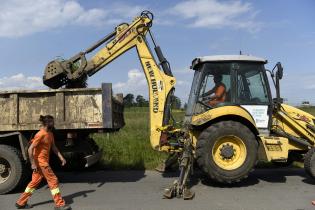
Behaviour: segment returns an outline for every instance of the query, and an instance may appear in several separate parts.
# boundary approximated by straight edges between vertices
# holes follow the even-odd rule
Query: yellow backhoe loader
[[[44,77],[44,83],[51,88],[59,88],[70,83],[82,80],[93,75],[119,56],[132,48],[136,48],[149,87],[150,131],[150,139],[152,147],[156,150],[168,152],[178,152],[180,159],[180,176],[163,195],[168,198],[176,197],[192,198],[194,194],[188,190],[187,183],[189,175],[192,171],[192,165],[195,160],[202,170],[213,180],[223,183],[234,183],[246,178],[258,160],[265,160],[285,165],[290,163],[294,160],[304,160],[306,172],[311,176],[315,175],[314,158],[315,127],[314,125],[315,117],[303,111],[283,103],[280,94],[280,80],[283,75],[283,68],[278,62],[272,70],[267,70],[264,66],[268,61],[264,59],[245,55],[231,55],[198,57],[193,60],[191,67],[194,71],[194,76],[183,125],[180,129],[174,127],[171,118],[171,101],[176,81],[171,71],[170,66],[156,42],[150,29],[153,22],[153,14],[145,10],[129,24],[124,23],[116,27],[114,31],[86,50],[67,60],[52,60],[46,67]],[[269,73],[276,89],[276,99],[272,97],[267,75]],[[146,36],[151,37],[154,47],[155,55],[151,52]],[[88,60],[84,57],[93,51],[103,45],[99,51]],[[222,96],[216,95],[220,87]]]

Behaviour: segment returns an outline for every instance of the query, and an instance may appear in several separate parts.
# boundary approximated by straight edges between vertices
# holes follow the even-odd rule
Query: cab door
[[[265,129],[269,130],[271,115],[272,106],[271,99],[271,95],[269,85],[263,64],[257,63],[240,63],[235,65],[237,74],[236,79],[236,89],[237,87],[236,96],[236,100],[239,105],[245,109],[251,114],[255,121],[257,126],[259,130]]]

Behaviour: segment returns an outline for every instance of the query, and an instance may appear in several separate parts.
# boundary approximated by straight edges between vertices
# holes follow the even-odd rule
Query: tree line
[[[138,95],[136,96],[130,93],[128,93],[123,99],[124,106],[127,107],[149,107],[149,101],[142,96],[143,95]],[[172,108],[175,109],[181,109],[182,107],[182,103],[179,97],[175,96],[173,96],[172,101]]]

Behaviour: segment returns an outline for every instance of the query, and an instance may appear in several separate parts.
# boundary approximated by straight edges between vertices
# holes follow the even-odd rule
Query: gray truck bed
[[[0,133],[15,131],[23,131],[36,130],[39,128],[40,124],[38,120],[41,115],[51,115],[55,117],[55,125],[56,129],[64,130],[75,129],[97,129],[110,131],[113,130],[118,130],[124,126],[122,94],[113,96],[112,91],[112,84],[104,83],[101,88],[60,89],[54,90],[19,91],[8,91],[0,92]]]

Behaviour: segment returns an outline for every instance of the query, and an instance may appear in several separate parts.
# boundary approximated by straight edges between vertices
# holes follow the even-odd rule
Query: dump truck
[[[150,129],[150,141],[153,149],[166,152],[178,154],[180,164],[180,176],[164,193],[165,198],[182,197],[186,199],[193,199],[194,193],[190,190],[187,182],[192,170],[193,163],[196,162],[204,173],[213,180],[220,183],[230,184],[244,180],[254,168],[258,160],[263,160],[279,164],[288,164],[293,160],[304,161],[305,170],[311,177],[315,178],[315,116],[283,103],[280,93],[280,81],[283,76],[283,67],[279,61],[271,71],[264,67],[267,63],[266,59],[248,55],[223,55],[199,56],[192,60],[191,68],[194,72],[192,83],[183,124],[179,128],[171,116],[171,106],[175,89],[176,79],[172,73],[170,64],[164,56],[160,47],[154,38],[151,28],[153,24],[153,14],[148,11],[144,11],[129,24],[123,23],[115,27],[113,31],[90,47],[68,59],[54,60],[48,63],[44,75],[44,84],[52,88],[59,88],[71,82],[92,76],[123,54],[131,49],[136,49],[145,76],[147,80],[149,93]],[[273,83],[276,94],[273,98],[268,76]],[[88,57],[91,53],[97,49],[96,53]]]
[[[27,149],[30,141],[40,127],[39,119],[40,115],[52,115],[55,119],[55,128],[54,132],[56,144],[62,153],[68,160],[69,165],[76,167],[88,167],[96,163],[102,157],[102,151],[97,145],[91,137],[90,134],[102,132],[110,132],[117,131],[124,126],[123,109],[123,98],[122,94],[112,95],[112,84],[104,83],[101,88],[82,88],[68,89],[46,90],[27,90],[5,91],[0,92],[0,195],[9,192],[16,188],[25,178],[28,174],[28,160]]]

